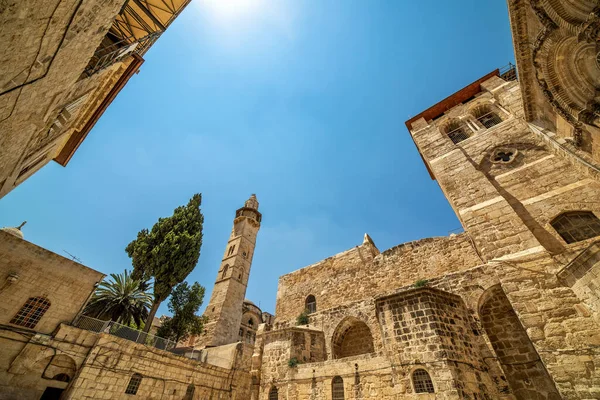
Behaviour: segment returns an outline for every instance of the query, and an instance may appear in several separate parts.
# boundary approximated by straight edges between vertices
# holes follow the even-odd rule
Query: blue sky
[[[504,1],[306,0],[228,0],[198,0],[194,0],[145,56],[146,62],[105,113],[65,169],[52,162],[0,201],[0,226],[14,226],[26,219],[25,239],[63,255],[65,250],[79,257],[84,264],[107,274],[131,267],[124,249],[142,227],[150,228],[159,217],[170,215],[176,206],[186,203],[194,192],[203,193],[204,239],[199,264],[187,279],[207,286],[206,305],[228,239],[235,210],[253,193],[257,194],[263,216],[247,296],[266,311],[274,312],[278,277],[360,244],[366,231],[381,250],[419,238],[446,235],[460,225],[435,181],[431,180],[404,125],[406,120],[492,70],[514,60],[506,6]]]

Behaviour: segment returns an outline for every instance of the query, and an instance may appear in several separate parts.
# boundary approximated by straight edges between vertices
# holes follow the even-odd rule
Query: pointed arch
[[[222,270],[221,276],[221,280],[222,279],[226,278],[229,268],[229,265],[227,264],[226,263]]]
[[[545,393],[547,398],[560,398],[553,381],[546,370],[537,352],[506,295],[500,285],[494,285],[486,290],[481,296],[479,304],[479,313],[482,326],[495,353],[510,387],[517,398],[528,398],[531,392]],[[522,381],[525,375],[531,384],[525,388]]]

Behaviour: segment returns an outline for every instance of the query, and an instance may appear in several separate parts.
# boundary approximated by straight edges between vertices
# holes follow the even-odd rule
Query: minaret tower
[[[259,204],[255,194],[252,194],[242,207],[236,211],[232,229],[218,273],[210,301],[204,313],[208,320],[205,326],[205,331],[200,337],[197,346],[202,347],[217,346],[236,342],[242,317],[242,311],[254,250],[262,216],[258,210]]]

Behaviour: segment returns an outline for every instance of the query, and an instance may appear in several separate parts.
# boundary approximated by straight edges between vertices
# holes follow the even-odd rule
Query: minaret
[[[251,265],[255,247],[257,234],[259,230],[262,216],[258,209],[259,204],[255,194],[252,194],[242,207],[236,211],[232,229],[218,273],[210,301],[204,313],[208,320],[205,326],[205,331],[198,339],[196,346],[201,347],[217,346],[232,343],[238,341],[238,334],[242,316],[242,312]]]

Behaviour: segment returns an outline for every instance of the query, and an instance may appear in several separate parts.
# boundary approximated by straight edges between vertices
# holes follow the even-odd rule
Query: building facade
[[[179,354],[168,346],[165,340],[110,321],[101,321],[80,314],[104,274],[28,242],[19,228],[3,228],[0,235],[0,400],[11,400],[158,399],[178,400],[209,399],[245,399],[251,388],[250,364],[254,346],[240,343],[214,348],[210,354]]]
[[[144,54],[191,0],[56,0],[51,2],[39,0],[5,1],[0,8],[0,104],[0,199],[51,160],[65,166],[108,106],[142,64]]]
[[[600,184],[598,172],[576,155],[555,144],[527,121],[515,70],[490,73],[405,123],[433,179],[436,179],[465,229],[463,233],[406,243],[381,252],[367,234],[359,246],[279,278],[275,325],[258,338],[254,354],[261,359],[260,365],[254,365],[254,398],[262,400],[354,399],[600,399],[599,373],[600,357],[600,303],[598,275],[600,269]],[[308,311],[308,325],[298,316]]]

